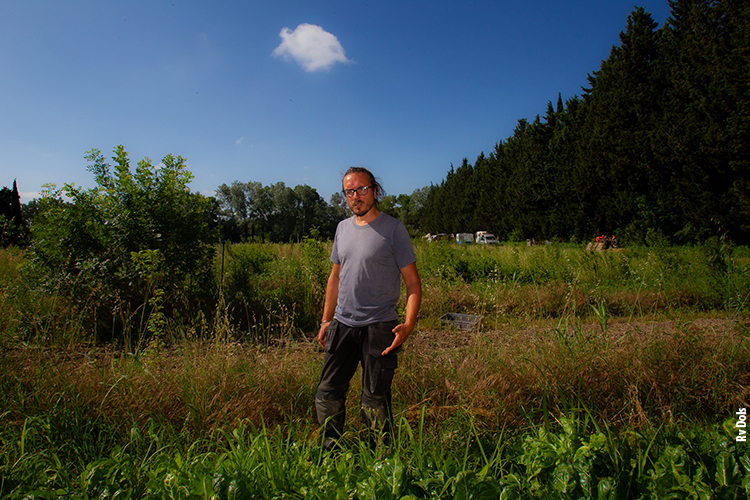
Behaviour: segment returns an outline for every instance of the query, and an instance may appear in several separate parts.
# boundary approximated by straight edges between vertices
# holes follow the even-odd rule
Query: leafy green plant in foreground
[[[20,445],[4,438],[0,466],[4,498],[197,498],[347,498],[370,499],[465,498],[483,499],[498,498],[620,499],[631,498],[745,498],[750,492],[750,453],[734,442],[733,421],[727,421],[724,426],[665,428],[648,431],[617,433],[611,429],[595,427],[588,418],[564,417],[553,430],[541,428],[513,435],[501,434],[483,438],[470,427],[461,429],[466,442],[453,449],[421,419],[416,429],[402,418],[392,452],[372,451],[360,441],[351,438],[336,452],[323,454],[303,428],[293,426],[270,429],[241,426],[231,431],[221,431],[187,446],[160,441],[159,430],[143,433],[133,428],[128,439],[108,454],[86,463],[78,475],[60,474],[62,464],[55,456],[23,450],[25,461],[8,461],[12,447]]]

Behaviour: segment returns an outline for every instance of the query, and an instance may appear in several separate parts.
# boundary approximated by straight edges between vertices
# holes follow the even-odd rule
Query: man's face
[[[355,192],[353,196],[346,198],[349,207],[355,215],[361,217],[367,214],[375,204],[376,192],[375,188],[369,188],[366,195],[361,195]],[[360,173],[353,173],[344,177],[343,182],[343,186],[344,190],[351,189],[355,190],[361,187],[370,185],[369,178],[366,174]]]

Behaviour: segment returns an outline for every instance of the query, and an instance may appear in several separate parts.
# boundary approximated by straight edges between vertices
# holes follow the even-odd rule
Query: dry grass
[[[638,425],[670,419],[682,418],[712,421],[729,417],[733,408],[746,406],[750,398],[750,339],[747,334],[747,325],[729,325],[724,320],[699,319],[687,322],[668,320],[656,322],[619,322],[609,325],[605,333],[599,325],[566,325],[559,322],[540,326],[469,332],[423,331],[412,339],[396,385],[403,399],[413,405],[418,402],[446,418],[456,408],[467,409],[490,426],[521,425],[530,420],[537,424],[546,406],[554,414],[586,407],[601,419],[616,424]]]
[[[586,406],[597,418],[615,425],[636,426],[673,419],[716,421],[729,417],[736,407],[747,407],[750,400],[750,338],[747,324],[729,324],[723,320],[706,318],[687,321],[613,322],[604,333],[599,325],[536,321],[533,325],[469,332],[434,330],[416,332],[408,342],[394,384],[396,413],[415,422],[424,413],[428,424],[437,426],[468,415],[482,428],[520,427],[541,422],[547,410],[554,415]],[[75,405],[75,413],[89,419],[101,419],[116,428],[144,427],[153,418],[188,436],[203,435],[212,429],[236,427],[240,422],[271,426],[295,423],[316,429],[313,399],[323,355],[314,343],[303,340],[264,346],[230,343],[188,344],[172,349],[151,349],[136,357],[118,350],[79,346],[71,350],[11,349],[2,353],[2,382],[7,423],[20,426],[29,413],[43,414],[62,404]],[[353,382],[348,405],[350,415],[357,415],[359,382]]]
[[[40,413],[52,408],[62,399],[76,398],[77,411],[93,419],[102,418],[111,423],[143,426],[150,419],[168,423],[177,431],[189,433],[202,433],[217,428],[230,428],[244,422],[275,424],[287,421],[291,418],[310,418],[312,401],[311,382],[318,375],[312,345],[298,344],[283,347],[261,348],[238,344],[206,345],[196,343],[167,350],[148,350],[138,357],[116,350],[80,347],[63,352],[49,350],[15,349],[3,353],[4,382],[17,381],[13,390],[35,399]]]

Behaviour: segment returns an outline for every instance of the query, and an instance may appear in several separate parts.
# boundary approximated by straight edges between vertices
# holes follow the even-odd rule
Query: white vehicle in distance
[[[485,231],[478,231],[476,234],[476,238],[475,240],[477,244],[497,244],[498,242],[496,236],[492,234]]]
[[[460,233],[456,234],[456,240],[458,244],[472,244],[474,241],[474,235],[471,233]]]

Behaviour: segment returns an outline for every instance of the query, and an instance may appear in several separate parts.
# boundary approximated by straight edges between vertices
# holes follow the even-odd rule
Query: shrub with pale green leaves
[[[80,316],[85,322],[80,335],[95,339],[121,339],[126,336],[139,336],[147,333],[148,318],[158,307],[150,300],[156,292],[162,295],[161,305],[173,320],[192,317],[202,308],[210,308],[213,300],[211,264],[213,252],[212,235],[205,221],[209,203],[206,198],[189,190],[192,174],[186,169],[185,158],[166,155],[157,166],[147,158],[141,160],[133,172],[125,147],[119,146],[115,149],[114,166],[107,163],[99,150],[91,150],[86,157],[90,163],[88,168],[94,175],[96,186],[88,190],[67,184],[61,190],[49,186],[38,201],[39,212],[34,219],[27,276],[49,294],[58,296],[69,303],[71,317]],[[140,257],[144,251],[156,256],[146,273]],[[29,335],[40,334],[30,330]]]

